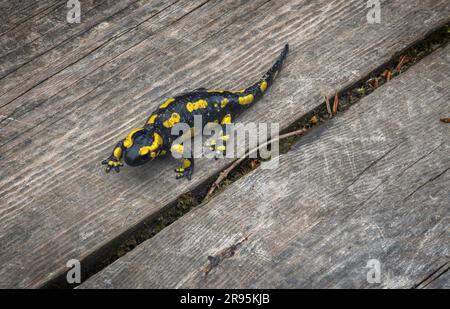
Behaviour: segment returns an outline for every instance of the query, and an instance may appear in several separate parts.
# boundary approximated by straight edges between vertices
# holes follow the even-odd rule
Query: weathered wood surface
[[[367,24],[365,3],[358,1],[224,1],[174,1],[170,3],[155,0],[138,2],[134,8],[112,16],[105,21],[36,57],[0,80],[1,97],[0,152],[0,198],[0,247],[0,286],[39,286],[65,271],[65,262],[72,258],[83,259],[137,223],[155,213],[182,194],[194,188],[226,166],[230,161],[213,162],[200,159],[193,182],[176,181],[173,176],[173,159],[165,159],[139,169],[125,168],[120,175],[105,175],[98,163],[110,152],[114,143],[132,128],[140,125],[162,100],[178,92],[199,87],[228,88],[240,87],[254,81],[267,69],[285,42],[289,42],[292,49],[280,78],[264,99],[239,120],[244,121],[279,122],[283,128],[318,104],[322,94],[330,94],[354,82],[433,29],[447,23],[450,10],[447,1],[382,1],[383,23],[376,25]],[[1,63],[7,72],[12,65]]]
[[[58,61],[56,57],[48,58],[48,57],[55,54],[53,50],[68,41],[73,45],[78,36],[95,27],[102,27],[105,20],[126,8],[132,8],[131,4],[137,0],[110,1],[106,0],[88,0],[81,3],[82,15],[83,22],[79,23],[67,23],[66,18],[68,9],[66,5],[67,1],[60,1],[50,10],[46,11],[44,16],[40,14],[29,19],[23,23],[16,29],[8,32],[0,37],[0,78],[6,76],[34,59],[38,62],[40,66],[48,63],[43,61],[39,56],[47,52],[51,53],[46,57],[52,61]],[[70,53],[77,53],[71,49]],[[32,69],[27,66],[26,70]]]
[[[207,204],[193,211],[88,280],[82,287],[215,288],[366,288],[370,287],[397,288],[414,287],[434,272],[449,263],[450,249],[450,126],[440,122],[441,115],[450,115],[450,45],[425,59],[400,77],[380,88],[347,111],[321,127],[280,158],[280,166],[273,170],[256,170],[239,180]],[[381,284],[368,284],[366,264],[372,259],[378,259],[381,264]],[[217,265],[208,269],[208,256],[212,256]]]
[[[60,0],[36,1],[25,1],[10,0],[8,1],[2,1],[0,4],[0,17],[2,21],[0,28],[0,35],[4,34],[15,29],[31,18],[44,16],[50,12],[57,6],[64,2]]]

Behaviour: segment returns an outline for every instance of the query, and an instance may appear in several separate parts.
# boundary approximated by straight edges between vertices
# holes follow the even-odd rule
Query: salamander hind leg
[[[184,158],[182,162],[182,166],[176,169],[175,168],[176,175],[176,179],[180,179],[186,177],[189,181],[190,179],[191,181],[194,170],[194,159],[192,158]]]
[[[190,157],[183,157],[182,160],[182,164],[179,168],[175,169],[176,175],[176,179],[180,179],[186,177],[189,181],[190,179],[191,181],[194,170],[194,160],[192,152],[191,151]],[[174,144],[171,149],[172,153],[184,154],[184,146],[180,144]]]
[[[231,115],[227,114],[221,121],[222,131],[217,139],[213,139],[209,141],[206,145],[212,153],[213,151],[214,153],[214,157],[216,160],[220,158],[222,158],[226,156],[227,142],[230,138],[228,126],[232,121]]]

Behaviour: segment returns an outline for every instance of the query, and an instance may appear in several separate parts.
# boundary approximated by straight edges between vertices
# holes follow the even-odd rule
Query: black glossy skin
[[[165,122],[175,115],[176,123],[185,123],[192,127],[194,126],[194,115],[201,115],[203,125],[210,122],[215,122],[222,123],[224,119],[228,114],[233,119],[243,111],[255,103],[272,83],[278,72],[279,72],[288,52],[288,45],[286,44],[281,54],[275,63],[267,73],[255,84],[245,89],[239,91],[209,90],[203,88],[199,89],[173,97],[168,104],[164,104],[150,116],[142,130],[131,135],[132,145],[127,144],[126,139],[118,143],[114,148],[113,154],[107,159],[102,162],[105,166],[108,173],[112,168],[118,172],[123,160],[127,165],[134,166],[138,166],[152,160],[157,157],[170,152],[173,141],[179,137],[171,134],[172,128],[165,125]],[[192,175],[194,166],[193,158],[185,158],[182,167],[176,170],[177,174],[177,178],[186,177],[190,180]],[[152,145],[158,139],[155,134],[161,137],[162,143],[153,151],[153,157],[150,153],[143,155],[140,151],[144,147]],[[190,109],[188,104],[192,104],[202,100],[206,102],[206,106],[196,109]],[[157,115],[155,121],[150,121],[153,115]],[[245,100],[249,95],[253,96],[252,100]],[[229,101],[226,105],[222,104],[225,99]],[[226,124],[222,124],[224,131]]]

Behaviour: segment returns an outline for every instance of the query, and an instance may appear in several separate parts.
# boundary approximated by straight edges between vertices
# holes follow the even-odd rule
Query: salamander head
[[[138,166],[143,164],[154,159],[160,151],[159,150],[162,144],[162,138],[158,133],[150,131],[141,127],[130,132],[125,139],[123,143],[125,149],[124,154],[124,162],[131,166]]]

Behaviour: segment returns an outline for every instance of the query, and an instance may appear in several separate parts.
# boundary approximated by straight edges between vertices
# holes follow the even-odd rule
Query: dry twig
[[[400,70],[405,64],[409,62],[409,58],[405,55],[401,57],[399,62],[396,68],[395,69],[396,71],[400,71]]]
[[[339,103],[339,99],[338,94],[337,92],[334,99],[333,108],[333,114],[336,114],[338,110]]]
[[[329,115],[330,115],[331,118],[333,115],[331,109],[329,100],[327,96],[325,96],[326,107]]]
[[[319,121],[318,117],[315,115],[314,115],[310,118],[309,123],[312,125],[316,125]]]

